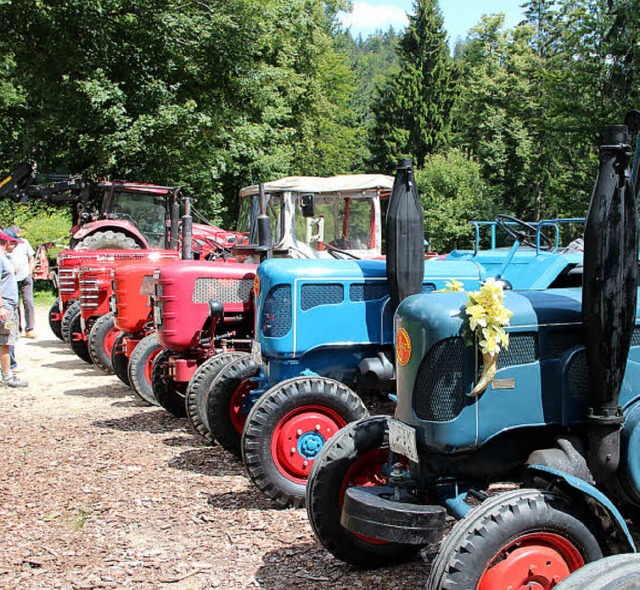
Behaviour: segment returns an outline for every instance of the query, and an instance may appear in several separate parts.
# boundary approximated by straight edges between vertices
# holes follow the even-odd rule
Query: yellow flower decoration
[[[455,279],[446,282],[444,288],[437,291],[438,292],[463,292],[464,288],[463,283]]]

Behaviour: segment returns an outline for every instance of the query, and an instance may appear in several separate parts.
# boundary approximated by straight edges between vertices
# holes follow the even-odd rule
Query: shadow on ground
[[[75,397],[83,397],[92,398],[96,397],[109,398],[128,398],[130,395],[129,391],[123,387],[117,386],[114,387],[113,383],[98,386],[94,385],[84,389],[80,389],[68,390],[64,392],[64,395]],[[75,376],[81,377],[84,375],[80,374]]]
[[[137,432],[166,433],[183,430],[187,427],[186,420],[180,420],[165,411],[160,409],[156,410],[150,409],[150,411],[142,412],[123,418],[96,421],[92,423],[95,426],[115,430]],[[124,395],[129,396],[130,392],[122,387]]]
[[[209,476],[231,476],[244,476],[246,472],[241,462],[219,447],[203,447],[201,448],[188,450],[181,453],[169,461],[168,465],[172,468],[196,473]]]
[[[398,584],[396,573],[406,569],[410,570],[414,584],[403,584],[402,589],[418,588],[423,589],[428,578],[429,566],[420,557],[399,566],[363,571],[345,564],[334,558],[318,543],[287,544],[284,538],[283,547],[267,553],[264,557],[264,563],[258,570],[255,577],[261,588],[271,590],[289,587],[299,590],[314,590],[318,588],[344,589],[361,588],[390,589],[397,590]],[[283,569],[282,564],[287,564]]]

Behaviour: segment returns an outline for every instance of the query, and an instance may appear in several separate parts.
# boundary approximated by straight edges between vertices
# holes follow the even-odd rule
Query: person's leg
[[[10,345],[10,366],[11,370],[14,370],[17,366],[17,361],[15,355],[15,347],[14,345]]]
[[[28,383],[18,378],[13,372],[11,368],[11,347],[14,346],[17,338],[18,324],[18,314],[17,309],[13,309],[11,315],[5,323],[5,328],[9,324],[11,329],[7,335],[6,331],[0,337],[0,366],[2,370],[2,380],[1,384],[6,387],[16,388],[27,387]]]
[[[21,301],[24,302],[23,293],[23,285],[24,281],[17,281],[18,289],[18,296],[19,294],[18,303],[18,309],[17,307],[18,315],[18,333],[22,333],[24,329],[23,313],[21,307]]]
[[[7,344],[0,344],[0,366],[2,371],[3,379],[6,374],[11,374],[10,359],[10,346]]]
[[[24,309],[24,317],[25,315],[24,328],[26,333],[33,333],[35,328],[35,310],[33,288],[33,278],[30,276],[23,281],[23,287],[21,291]]]

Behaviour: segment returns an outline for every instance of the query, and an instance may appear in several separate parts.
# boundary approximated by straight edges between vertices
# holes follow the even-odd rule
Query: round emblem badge
[[[259,297],[260,293],[260,282],[259,277],[256,273],[254,280],[254,288],[255,298]]]
[[[398,363],[402,366],[406,366],[410,360],[412,349],[411,341],[408,333],[404,328],[400,328],[397,332],[396,337],[396,354]]]

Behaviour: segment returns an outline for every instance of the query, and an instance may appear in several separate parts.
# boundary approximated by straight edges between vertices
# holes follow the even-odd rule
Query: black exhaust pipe
[[[178,192],[174,192],[170,210],[170,238],[168,246],[172,250],[177,250],[179,241],[180,208],[180,202]]]
[[[412,160],[405,159],[399,161],[386,218],[387,254],[387,274],[391,303],[394,311],[406,297],[421,292],[424,272],[424,224],[423,213],[414,177]]]
[[[266,195],[265,195],[263,183],[259,183],[259,194],[260,212],[256,220],[257,226],[257,231],[260,260],[262,261],[272,257],[272,242],[270,220],[267,213]]]
[[[193,221],[190,212],[191,198],[185,195],[184,200],[184,214],[182,218],[182,225],[181,229],[182,235],[182,259],[187,260],[193,259],[193,247],[192,243],[193,237],[193,229],[192,231]]]
[[[582,312],[586,335],[586,349],[590,391],[588,464],[596,482],[604,482],[614,475],[618,467],[620,455],[620,428],[624,418],[618,401],[635,323],[637,291],[638,248],[636,200],[632,184],[632,155],[628,125],[618,125],[605,127],[599,153],[600,164],[585,226]]]

